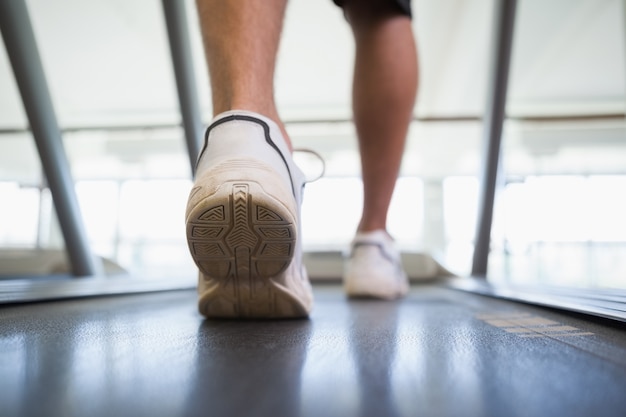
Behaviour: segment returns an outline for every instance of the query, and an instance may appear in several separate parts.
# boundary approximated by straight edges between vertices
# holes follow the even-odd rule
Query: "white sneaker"
[[[402,267],[400,255],[391,237],[383,229],[370,232],[357,233],[351,244],[351,251],[345,260],[344,281],[344,288],[347,294],[352,297],[370,297],[386,299],[394,299],[405,295],[409,289],[408,277]]]
[[[187,239],[191,254],[200,271],[198,290],[200,312],[207,317],[276,318],[306,317],[312,308],[313,295],[306,271],[302,263],[300,228],[300,208],[305,177],[294,163],[287,145],[278,126],[271,120],[255,113],[242,111],[230,111],[217,116],[207,130],[203,149],[197,165],[196,179],[189,197],[186,214]]]

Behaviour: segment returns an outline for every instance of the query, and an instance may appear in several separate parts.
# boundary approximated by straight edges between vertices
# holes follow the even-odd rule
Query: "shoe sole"
[[[245,180],[224,182],[213,194],[202,199],[189,213],[187,221],[187,237],[191,255],[201,272],[199,308],[201,313],[208,317],[240,317],[257,318],[302,317],[307,315],[307,309],[296,295],[273,279],[288,268],[294,256],[297,234],[294,216],[286,206],[270,195],[257,182]]]
[[[198,307],[201,314],[208,318],[239,319],[292,319],[308,317],[309,308],[296,295],[289,292],[276,283],[259,281],[253,285],[234,285],[228,286],[214,280],[208,280],[199,298]]]

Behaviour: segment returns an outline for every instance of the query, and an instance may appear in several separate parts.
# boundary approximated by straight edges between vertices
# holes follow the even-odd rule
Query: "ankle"
[[[385,221],[364,220],[362,219],[359,224],[357,228],[357,233],[367,233],[380,230],[387,232],[386,223]]]
[[[356,231],[356,235],[360,235],[379,234],[383,234],[385,235],[389,238],[393,240],[393,239],[389,233],[384,227],[368,228],[362,228],[358,227]]]

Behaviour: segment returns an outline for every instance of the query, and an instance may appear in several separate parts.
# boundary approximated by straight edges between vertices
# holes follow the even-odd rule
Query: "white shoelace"
[[[326,167],[324,158],[317,152],[311,149],[304,148],[293,149],[293,159],[297,166],[301,169],[305,176],[305,182],[308,183],[317,181],[324,176]]]

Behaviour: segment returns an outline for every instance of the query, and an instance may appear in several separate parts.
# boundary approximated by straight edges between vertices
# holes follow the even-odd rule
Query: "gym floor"
[[[338,285],[315,285],[316,306],[309,320],[247,321],[204,320],[196,311],[194,291],[179,291],[2,306],[0,310],[0,415],[6,416],[294,416],[626,416],[626,324],[489,298],[432,285],[414,286],[406,299],[396,302],[346,299]]]

